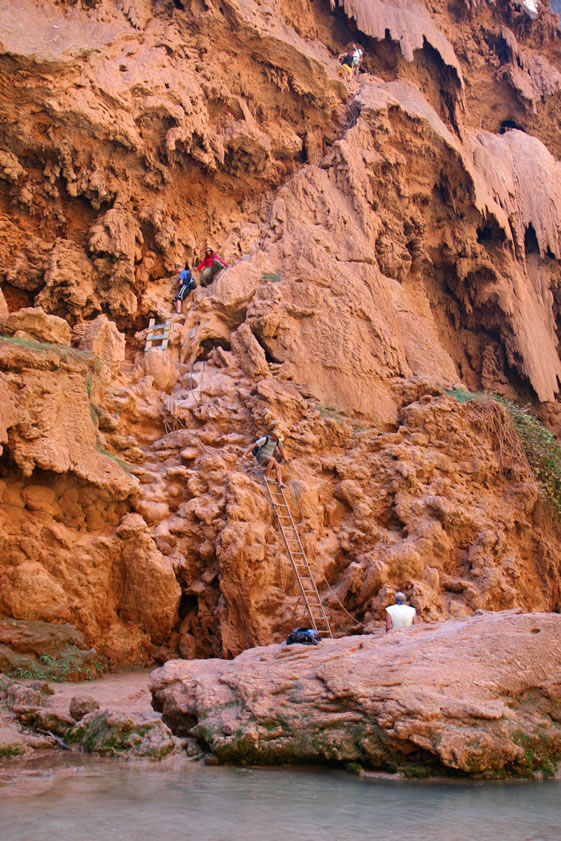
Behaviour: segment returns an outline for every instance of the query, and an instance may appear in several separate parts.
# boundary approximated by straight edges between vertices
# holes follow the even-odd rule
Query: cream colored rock
[[[367,0],[363,3],[358,0],[330,0],[332,7],[339,4],[348,16],[355,19],[358,28],[368,36],[382,40],[386,37],[386,31],[389,31],[390,37],[398,42],[404,57],[409,62],[413,61],[414,50],[422,48],[425,40],[440,53],[441,60],[456,70],[459,81],[462,81],[461,70],[452,46],[438,30],[427,12],[424,3],[413,0]]]
[[[125,358],[126,343],[124,334],[120,333],[115,325],[103,313],[88,325],[79,344],[80,349],[90,352],[110,367],[118,366]]]
[[[100,311],[102,292],[96,288],[93,268],[84,247],[70,240],[57,238],[46,256],[46,266],[44,274],[44,284],[36,299],[36,303],[43,307],[47,312],[64,310],[72,320],[80,322],[83,318],[87,318]]]
[[[63,319],[53,315],[46,314],[42,308],[27,307],[19,310],[9,315],[4,321],[3,329],[6,334],[11,335],[18,332],[38,341],[66,345],[70,345],[71,333],[68,323]]]
[[[144,356],[142,363],[142,369],[145,374],[153,378],[154,387],[159,391],[168,392],[172,390],[177,381],[177,370],[176,365],[168,354],[159,350],[153,350],[147,352]]]

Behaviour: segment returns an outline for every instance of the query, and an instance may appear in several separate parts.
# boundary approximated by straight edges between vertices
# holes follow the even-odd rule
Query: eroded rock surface
[[[205,742],[221,760],[260,763],[297,762],[362,762],[366,767],[415,774],[459,772],[477,776],[554,774],[561,755],[561,697],[559,680],[561,616],[555,615],[510,613],[480,616],[393,632],[381,637],[365,636],[323,642],[316,648],[299,645],[262,647],[243,653],[233,661],[171,661],[151,675],[154,703],[175,732],[190,733]]]
[[[0,10],[0,75],[10,96],[0,94],[0,316],[0,345],[0,616],[72,628],[113,667],[184,657],[235,656],[248,647],[282,639],[295,624],[307,621],[259,473],[238,459],[251,442],[278,421],[285,433],[287,495],[336,633],[376,630],[396,589],[405,589],[424,621],[468,615],[479,609],[553,610],[561,603],[559,539],[541,504],[538,486],[502,409],[460,404],[446,393],[458,383],[531,404],[555,432],[561,430],[559,338],[561,287],[558,28],[549,8],[532,17],[516,3],[482,4],[398,0],[190,3],[21,1],[16,15],[7,3]],[[192,292],[182,314],[171,314],[177,261],[195,266],[208,239],[229,264],[210,287]],[[361,74],[345,90],[335,59],[354,40],[366,50]],[[170,321],[168,351],[144,350],[151,318]]]

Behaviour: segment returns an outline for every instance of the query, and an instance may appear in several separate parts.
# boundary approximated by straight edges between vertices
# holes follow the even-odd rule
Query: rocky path
[[[149,678],[151,670],[127,672],[106,675],[102,678],[97,680],[68,683],[56,683],[50,684],[54,694],[49,698],[46,709],[56,713],[68,713],[71,699],[76,696],[89,696],[99,703],[100,709],[110,709],[114,712],[124,712],[134,715],[140,714],[158,718],[159,714],[152,709],[149,687]]]

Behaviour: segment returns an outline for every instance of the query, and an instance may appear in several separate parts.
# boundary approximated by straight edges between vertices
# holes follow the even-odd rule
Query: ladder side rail
[[[269,480],[265,476],[265,482],[270,499],[274,509],[283,539],[301,594],[313,628],[315,630],[319,633],[314,615],[310,605],[298,570],[291,551],[285,532],[284,527],[277,513],[276,505],[274,502],[269,485]]]
[[[283,500],[283,504],[287,511],[290,524],[283,524],[278,513],[277,505],[274,501],[267,477],[265,475],[265,482],[270,499],[274,507],[284,541],[301,591],[314,628],[317,632],[321,633],[317,625],[322,623],[326,629],[323,633],[328,633],[329,637],[333,638],[331,627],[318,590],[297,528],[282,489],[279,487],[277,492]],[[305,590],[285,533],[285,526],[295,533],[297,545],[300,549],[302,559],[300,563],[307,570],[312,591]],[[313,607],[319,609],[319,623],[317,622],[308,599],[311,595],[315,595],[317,602]]]
[[[305,551],[296,525],[294,521],[292,513],[284,495],[283,489],[279,487],[279,491],[288,512],[290,519],[292,528],[296,536],[298,544],[302,553],[304,563],[309,573],[312,587],[320,605],[320,613],[323,621],[329,632],[331,638],[333,636],[329,622],[318,590]]]

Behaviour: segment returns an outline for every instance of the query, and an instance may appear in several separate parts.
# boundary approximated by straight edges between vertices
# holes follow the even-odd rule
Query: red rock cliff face
[[[274,420],[284,428],[290,500],[336,632],[375,628],[396,587],[407,590],[425,620],[459,616],[481,609],[551,610],[559,604],[559,548],[553,531],[538,522],[538,487],[501,409],[459,404],[445,391],[458,382],[533,404],[553,430],[558,430],[561,172],[558,126],[561,60],[557,17],[541,6],[537,16],[517,3],[449,4],[368,0],[264,0],[44,3],[23,0],[17,11],[0,7],[0,219],[0,399],[1,616],[73,625],[115,665],[176,656],[232,656],[248,646],[278,639],[300,619],[296,588],[262,485],[238,457]],[[172,326],[168,353],[142,353],[148,319],[170,316],[175,261],[197,263],[208,239],[230,265],[208,289],[198,289]],[[366,51],[362,71],[346,90],[335,58],[353,39]]]

